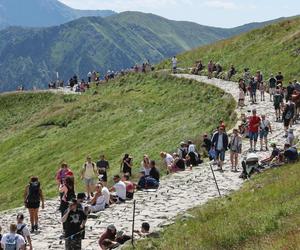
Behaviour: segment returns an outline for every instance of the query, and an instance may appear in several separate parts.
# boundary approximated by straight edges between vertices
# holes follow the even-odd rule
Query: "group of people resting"
[[[208,78],[211,79],[212,77],[219,78],[223,78],[227,80],[231,80],[232,76],[234,76],[237,72],[233,64],[231,65],[229,70],[227,71],[225,75],[224,74],[224,70],[220,63],[215,63],[211,60],[210,60],[207,66],[207,70]],[[197,60],[191,71],[191,74],[197,75],[201,75],[203,70],[205,69],[205,65],[202,62],[202,60]]]

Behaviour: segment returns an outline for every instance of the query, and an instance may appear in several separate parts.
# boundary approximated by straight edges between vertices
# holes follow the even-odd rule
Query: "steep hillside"
[[[249,67],[253,72],[256,70],[261,70],[266,77],[269,77],[270,73],[277,73],[279,70],[283,72],[287,80],[292,80],[296,78],[300,79],[300,74],[299,70],[300,62],[300,17],[270,25],[264,28],[255,30],[230,39],[218,42],[214,44],[198,48],[182,54],[178,56],[178,59],[180,67],[192,67],[195,61],[202,59],[203,62],[207,65],[208,61],[211,60],[221,63],[227,70],[231,64],[235,65],[239,72],[242,72],[244,68]],[[170,68],[170,61],[165,61],[159,65],[159,68]]]
[[[57,25],[62,24],[75,19],[85,16],[100,16],[105,17],[116,13],[112,11],[108,10],[79,10],[73,9],[60,2],[56,0],[22,0],[24,1],[16,0],[0,0],[0,29],[10,26],[35,27],[44,27]]]
[[[95,160],[101,152],[106,154],[111,164],[109,180],[114,173],[118,173],[120,159],[124,153],[130,153],[134,158],[134,174],[139,171],[143,154],[147,153],[153,159],[160,163],[159,154],[160,150],[173,151],[181,140],[197,137],[204,132],[213,130],[220,119],[224,119],[230,127],[235,120],[234,110],[236,105],[231,97],[220,90],[214,87],[187,80],[173,78],[167,75],[150,74],[152,75],[131,75],[105,85],[99,86],[97,90],[98,94],[93,94],[95,89],[81,96],[66,96],[47,93],[25,93],[0,95],[0,145],[0,190],[6,190],[0,193],[0,209],[5,209],[17,206],[22,204],[23,188],[32,174],[38,175],[41,179],[47,198],[53,197],[57,192],[54,176],[59,163],[63,159],[69,162],[78,179],[80,169],[86,156],[90,153]],[[77,188],[82,187],[82,182],[76,181]],[[209,114],[213,113],[217,113],[212,118]]]
[[[237,29],[223,29],[204,26],[189,22],[181,22],[171,21],[155,15],[136,12],[125,12],[118,15],[114,15],[106,18],[94,17],[84,18],[56,27],[40,29],[32,29],[12,28],[4,30],[0,33],[0,91],[14,90],[18,85],[22,84],[27,88],[34,86],[45,87],[49,81],[54,79],[58,71],[62,79],[67,80],[75,73],[83,77],[91,70],[98,70],[103,73],[109,69],[118,70],[130,67],[137,63],[141,63],[148,59],[154,64],[166,58],[187,50],[222,39],[226,38],[253,27],[252,25]]]

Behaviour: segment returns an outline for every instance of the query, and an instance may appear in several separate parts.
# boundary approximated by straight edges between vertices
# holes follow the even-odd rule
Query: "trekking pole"
[[[210,165],[209,163],[212,172],[215,183],[220,197],[221,197],[221,195],[219,187],[214,173],[211,162]]]
[[[135,248],[134,243],[134,233],[135,219],[135,214],[136,204],[136,200],[134,200],[133,203],[133,215],[132,230],[132,237],[131,242],[133,249]]]

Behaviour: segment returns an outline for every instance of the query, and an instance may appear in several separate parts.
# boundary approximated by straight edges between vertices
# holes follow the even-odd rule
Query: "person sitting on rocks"
[[[160,155],[163,160],[163,162],[167,170],[171,167],[174,161],[174,158],[168,153],[164,152],[160,152]]]
[[[25,242],[24,238],[21,235],[17,234],[17,225],[15,224],[11,224],[10,227],[10,233],[4,234],[2,237],[1,241],[1,245],[4,250],[9,249],[24,250],[26,249]]]
[[[276,143],[271,143],[271,146],[272,150],[271,155],[267,158],[263,160],[261,160],[261,163],[264,165],[271,165],[275,164],[280,161],[280,149],[278,148],[277,147]]]
[[[115,192],[115,195],[111,195],[111,201],[114,203],[124,203],[126,200],[126,186],[125,184],[121,179],[119,175],[115,175],[113,178],[114,184],[115,182],[114,186],[109,189],[110,192]]]
[[[197,165],[202,163],[202,161],[200,155],[197,150],[196,147],[196,146],[190,139],[188,142],[188,154],[190,157],[191,163],[193,166],[197,166]]]
[[[119,246],[119,244],[120,243],[116,242],[116,236],[117,232],[116,228],[113,224],[109,224],[105,232],[101,234],[101,235],[98,242],[101,250],[103,250],[115,248]]]
[[[288,163],[295,163],[298,159],[298,152],[296,147],[291,146],[291,145],[286,143],[284,146],[284,154],[283,152],[285,162]]]
[[[156,167],[156,162],[153,160],[150,161],[150,166],[151,170],[150,171],[149,176],[153,178],[159,182],[160,178],[160,173],[158,169]]]
[[[185,160],[179,157],[180,156],[176,153],[173,154],[174,161],[170,168],[168,170],[169,173],[174,173],[180,171],[184,171],[185,169]]]
[[[138,190],[145,189],[157,189],[159,186],[159,182],[155,179],[149,176],[145,176],[145,172],[144,171],[140,171],[140,178],[138,182],[137,187]]]
[[[71,169],[69,168],[67,163],[63,161],[61,164],[60,169],[57,171],[56,176],[56,181],[58,185],[59,186],[63,184],[67,176],[73,176],[73,173]]]
[[[151,168],[150,167],[150,160],[148,156],[149,155],[144,155],[143,157],[143,161],[141,163],[141,170],[145,171],[146,176],[148,176],[150,172]]]
[[[90,202],[91,206],[89,207],[89,211],[93,213],[96,213],[105,209],[106,205],[106,201],[104,195],[102,193],[102,186],[99,184],[97,184],[96,187],[96,191],[94,196]]]
[[[133,199],[134,195],[134,190],[135,188],[133,183],[129,180],[130,178],[129,174],[124,174],[122,178],[122,181],[125,183],[126,187],[126,198],[130,200]]]
[[[215,76],[216,78],[220,78],[221,76],[221,74],[223,70],[222,65],[221,67],[220,63],[217,63],[215,67]]]
[[[177,151],[177,153],[181,159],[185,159],[185,158],[188,153],[188,147],[186,143],[185,142],[181,142],[180,145],[180,146]]]

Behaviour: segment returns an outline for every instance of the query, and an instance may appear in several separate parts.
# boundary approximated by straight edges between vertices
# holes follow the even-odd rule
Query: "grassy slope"
[[[154,239],[146,241],[139,241],[137,249],[162,249],[167,250],[172,249],[176,250],[199,249],[243,249],[247,250],[262,249],[299,249],[300,243],[300,233],[299,229],[300,217],[299,207],[300,201],[299,191],[300,187],[299,177],[300,175],[300,164],[285,166],[280,169],[272,170],[257,176],[251,181],[246,183],[241,190],[227,197],[210,201],[205,205],[190,212],[196,218],[186,221],[179,218],[175,224],[169,227],[164,231],[159,239]]]
[[[173,78],[166,75],[155,75],[131,75],[106,85],[100,86],[97,90],[99,94],[95,95],[88,93],[81,96],[66,96],[43,93],[33,94],[16,94],[0,96],[0,105],[5,108],[0,110],[1,123],[0,132],[0,191],[0,209],[6,209],[20,205],[23,189],[30,175],[38,175],[41,179],[47,198],[53,197],[57,192],[54,180],[54,175],[60,161],[64,159],[69,163],[78,177],[80,169],[87,154],[91,154],[95,159],[102,152],[107,155],[112,167],[109,174],[117,173],[119,168],[119,160],[126,151],[133,155],[135,164],[134,172],[138,172],[143,154],[148,153],[152,159],[160,160],[158,155],[161,150],[172,151],[182,139],[193,138],[205,131],[211,131],[220,118],[224,118],[229,125],[233,123],[235,104],[231,98],[219,89],[187,80]],[[82,183],[77,181],[77,189],[82,188]],[[218,115],[208,115],[218,110]]]
[[[235,65],[239,72],[242,72],[245,67],[249,67],[253,73],[257,70],[261,70],[267,79],[271,73],[276,73],[281,70],[288,81],[296,78],[300,79],[300,74],[299,70],[300,62],[300,32],[299,28],[300,24],[300,17],[291,20],[287,20],[279,23],[273,24],[264,28],[255,30],[230,39],[218,42],[213,45],[204,46],[182,54],[178,56],[179,66],[182,67],[192,67],[195,61],[201,59],[207,65],[208,61],[212,59],[213,61],[218,62],[226,68],[227,70],[232,63]],[[170,61],[165,61],[159,64],[159,68],[170,68]]]

